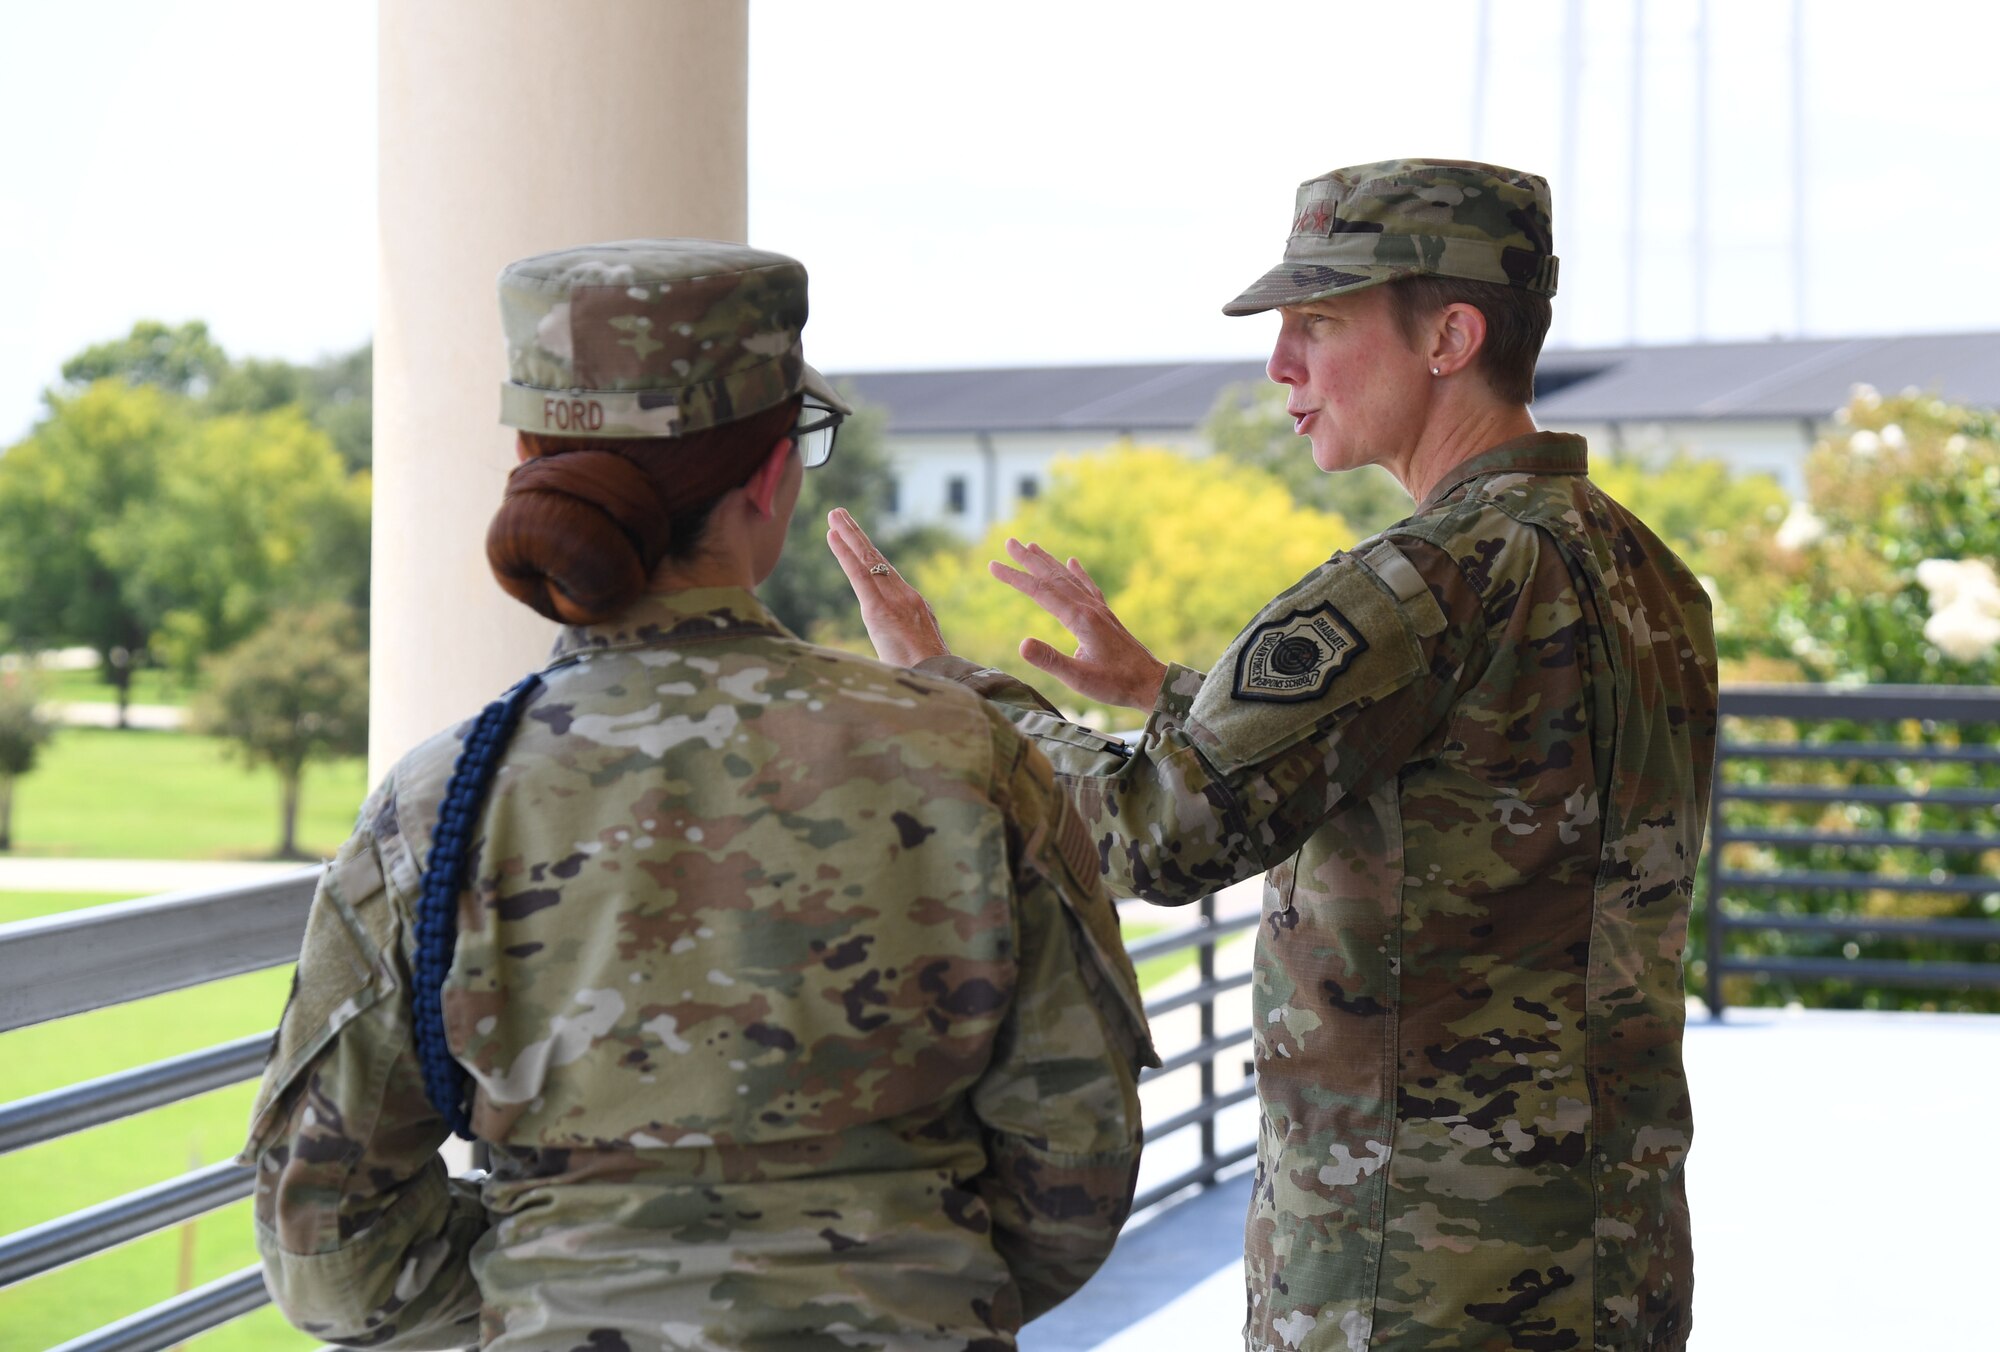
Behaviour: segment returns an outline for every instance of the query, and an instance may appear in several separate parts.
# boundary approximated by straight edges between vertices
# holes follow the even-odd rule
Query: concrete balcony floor
[[[2000,1016],[1745,1010],[1717,1025],[1694,1014],[1685,1048],[1698,1124],[1688,1172],[1696,1257],[1694,1352],[1772,1352],[1841,1347],[1949,1350],[2000,1348],[2000,1329],[1987,1306],[2000,1218]],[[1076,1298],[1023,1331],[1024,1352],[1166,1352],[1239,1348],[1244,1305],[1239,1247],[1249,1179],[1241,1175],[1187,1202],[1162,1208],[1129,1230],[1103,1272]]]

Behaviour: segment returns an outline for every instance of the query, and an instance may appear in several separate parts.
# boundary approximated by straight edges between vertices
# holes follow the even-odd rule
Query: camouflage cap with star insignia
[[[1243,316],[1283,306],[1300,305],[1408,276],[1430,274],[1517,286],[1546,297],[1555,295],[1558,266],[1552,243],[1552,214],[1548,184],[1541,176],[1471,161],[1401,159],[1339,169],[1304,182],[1298,187],[1293,222],[1283,260],[1222,309],[1226,315]]]
[[[805,392],[840,412],[852,412],[821,375],[804,362],[801,333],[808,315],[806,270],[791,257],[732,243],[695,239],[659,239],[598,243],[540,255],[509,264],[499,276],[499,291],[509,375],[502,388],[502,424],[539,433],[578,437],[675,437],[749,417]]]

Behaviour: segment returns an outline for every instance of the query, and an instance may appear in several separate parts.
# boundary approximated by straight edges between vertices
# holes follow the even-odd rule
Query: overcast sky
[[[1479,0],[1437,0],[1403,12],[1349,3],[1105,3],[752,0],[750,141],[751,242],[802,256],[815,279],[810,356],[831,370],[1258,356],[1270,341],[1270,319],[1225,320],[1218,306],[1279,256],[1297,181],[1336,166],[1401,155],[1480,157],[1538,171],[1552,179],[1562,274],[1557,340],[1578,345],[1692,339],[1797,332],[1792,256],[1790,0],[1711,0],[1707,268],[1696,268],[1695,0],[1645,4],[1634,255],[1633,0],[1585,0],[1574,137],[1564,137],[1565,2],[1491,0],[1487,72],[1476,61]],[[375,8],[358,0],[302,6],[215,0],[6,3],[10,74],[0,86],[0,267],[0,445],[26,431],[63,358],[144,318],[205,318],[231,353],[308,359],[367,339],[374,294]],[[1804,332],[1821,335],[2000,328],[2000,173],[2000,8],[1930,0],[1810,0],[1805,40],[1808,212]]]

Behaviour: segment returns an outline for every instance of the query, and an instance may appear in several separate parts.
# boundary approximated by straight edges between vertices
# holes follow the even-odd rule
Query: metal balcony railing
[[[0,1033],[295,961],[319,870],[309,869],[276,881],[218,891],[171,894],[0,926]],[[1254,1152],[1254,1140],[1218,1144],[1217,1115],[1255,1093],[1245,1061],[1241,1083],[1217,1093],[1217,1060],[1250,1040],[1249,1022],[1227,1029],[1218,1026],[1217,998],[1248,985],[1249,973],[1217,975],[1216,950],[1228,936],[1255,926],[1254,914],[1219,921],[1211,897],[1192,909],[1192,922],[1131,946],[1137,962],[1192,948],[1196,952],[1195,984],[1149,1003],[1148,1014],[1158,1019],[1191,1008],[1197,1013],[1192,1044],[1179,1047],[1161,1037],[1163,1066],[1145,1073],[1141,1087],[1150,1115],[1163,1090],[1186,1085],[1168,1078],[1193,1073],[1199,1089],[1193,1105],[1147,1127],[1147,1147],[1183,1132],[1199,1133],[1195,1164],[1145,1190],[1134,1203],[1135,1214],[1191,1187],[1203,1186]],[[272,1038],[270,1032],[0,1105],[0,1154],[17,1150],[259,1076]],[[0,1237],[0,1287],[10,1286],[250,1196],[251,1170],[226,1163],[202,1168],[111,1201]],[[63,1344],[54,1352],[159,1352],[268,1303],[260,1270],[251,1266]],[[1174,919],[1187,913],[1145,908],[1147,919]]]
[[[1754,953],[1731,941],[1745,935],[1856,936],[1977,946],[2000,945],[2000,922],[1973,916],[1892,916],[1855,909],[1868,896],[2000,895],[2000,881],[1981,866],[1986,851],[2000,850],[2000,690],[1936,687],[1732,687],[1723,692],[1724,725],[1706,864],[1706,993],[1714,1016],[1724,1009],[1723,977],[1735,973],[1923,986],[2000,987],[2000,963]],[[167,895],[0,926],[0,1032],[293,962],[318,869],[270,882],[210,892]],[[1254,1132],[1228,1140],[1227,1110],[1255,1096],[1249,1060],[1232,1058],[1253,1036],[1236,994],[1252,980],[1245,960],[1223,973],[1216,958],[1225,941],[1257,924],[1255,913],[1221,918],[1212,897],[1192,908],[1191,923],[1130,945],[1135,963],[1193,949],[1193,982],[1149,1001],[1165,1064],[1143,1075],[1149,1160],[1193,1161],[1141,1189],[1135,1213],[1213,1181],[1254,1153]],[[13,1151],[256,1077],[271,1035],[265,1033],[0,1105],[0,1153]],[[11,1285],[249,1196],[249,1170],[214,1164],[82,1211],[0,1237],[0,1286]],[[268,1302],[259,1271],[249,1267],[68,1342],[56,1352],[155,1352],[231,1320]],[[1845,770],[1816,777],[1780,767],[1845,765]],[[1191,914],[1144,907],[1140,913],[1153,922]],[[1745,851],[1750,846],[1758,868],[1728,861]],[[1938,767],[1953,767],[1954,782],[1939,784]]]
[[[311,869],[274,881],[215,891],[165,895],[0,926],[0,1034],[66,1016],[293,962],[319,871]],[[258,1076],[272,1035],[266,1033],[0,1106],[0,1153],[9,1152]],[[8,1286],[247,1197],[253,1189],[250,1169],[221,1163],[0,1238],[0,1287]],[[59,1352],[152,1352],[251,1311],[268,1301],[259,1269],[248,1268],[61,1345]]]
[[[1883,915],[1864,908],[1869,895],[1984,897],[2000,893],[2000,880],[1980,865],[1985,851],[2000,850],[2000,744],[2000,690],[1980,687],[1881,686],[1840,689],[1806,686],[1734,686],[1722,690],[1723,735],[1720,739],[1706,855],[1705,995],[1711,1017],[1723,1017],[1726,975],[1739,974],[1937,988],[2000,988],[2000,960],[1862,956],[1852,938],[1839,956],[1748,951],[1731,938],[1753,934],[1869,938],[1967,952],[1979,945],[2000,945],[2000,921],[1976,917]],[[1797,766],[1846,767],[1827,777],[1845,782],[1805,782]],[[1754,736],[1732,737],[1749,720],[1771,720],[1792,737],[1772,737],[1772,724],[1759,722]],[[1761,868],[1730,865],[1742,846],[1754,847]],[[1951,783],[1940,785],[1938,767],[1959,767]],[[1915,721],[1919,740],[1896,735]]]

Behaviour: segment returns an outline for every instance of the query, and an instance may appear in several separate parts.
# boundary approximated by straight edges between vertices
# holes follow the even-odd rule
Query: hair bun
[[[609,451],[577,450],[532,458],[518,465],[510,474],[504,496],[509,499],[525,493],[555,493],[586,503],[608,516],[626,536],[650,570],[664,552],[667,541],[668,512],[645,471],[628,458]]]
[[[670,541],[669,514],[646,472],[627,458],[607,451],[575,450],[526,460],[511,472],[503,501],[488,530],[487,553],[497,581],[512,595],[548,618],[571,624],[599,623],[620,613],[638,599]]]

